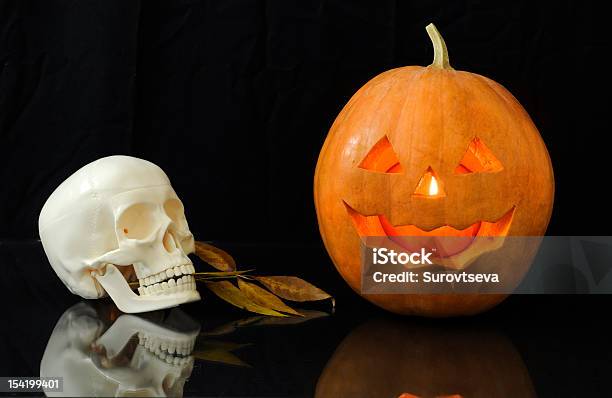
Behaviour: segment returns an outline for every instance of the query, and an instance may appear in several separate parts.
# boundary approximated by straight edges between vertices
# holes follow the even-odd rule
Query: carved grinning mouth
[[[427,230],[411,224],[403,225],[392,225],[384,215],[363,215],[345,202],[343,202],[348,213],[360,237],[388,237],[405,247],[414,246],[414,242],[422,243],[426,241],[431,246],[442,246],[442,250],[438,252],[440,256],[449,257],[461,253],[471,246],[476,237],[503,237],[507,235],[511,225],[516,206],[513,206],[496,221],[479,220],[463,229],[458,229],[449,224]],[[409,238],[412,243],[407,246],[408,241],[401,238]],[[426,240],[420,240],[416,238],[423,238]]]

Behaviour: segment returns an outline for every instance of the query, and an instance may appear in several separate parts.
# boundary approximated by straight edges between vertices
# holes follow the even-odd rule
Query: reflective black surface
[[[39,376],[45,351],[53,341],[72,341],[77,335],[83,342],[81,351],[69,351],[93,366],[94,374],[112,372],[119,384],[134,386],[142,374],[133,368],[148,369],[149,375],[164,375],[161,380],[149,379],[158,389],[146,390],[140,382],[138,391],[154,391],[187,396],[328,397],[396,397],[403,393],[426,397],[459,394],[463,397],[584,397],[609,395],[612,347],[608,325],[612,297],[579,295],[513,296],[491,311],[476,317],[438,320],[393,316],[373,307],[350,291],[337,275],[321,247],[219,244],[235,256],[242,268],[256,267],[260,273],[300,275],[338,297],[335,314],[292,325],[275,324],[276,320],[258,318],[225,304],[202,288],[203,301],[176,309],[138,315],[123,315],[107,300],[84,301],[70,294],[54,274],[38,242],[1,242],[0,247],[2,316],[0,353],[1,361],[0,376]],[[149,335],[173,339],[179,334],[188,334],[199,327],[192,352],[183,356],[193,356],[193,367],[185,366],[179,371],[166,365],[155,356],[138,345],[138,333],[126,340],[118,337],[123,327]],[[66,357],[56,352],[48,358],[45,372],[65,370]],[[308,305],[311,310],[330,311],[329,304]],[[122,355],[112,357],[110,350],[115,343]],[[96,332],[90,335],[79,331],[84,324]],[[69,314],[72,322],[63,322]]]

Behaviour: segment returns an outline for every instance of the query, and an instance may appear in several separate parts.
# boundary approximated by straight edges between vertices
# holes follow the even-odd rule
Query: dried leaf
[[[195,241],[195,254],[201,259],[215,268],[221,271],[236,271],[236,264],[232,256],[223,250],[202,241]]]
[[[217,336],[230,334],[236,331],[236,329],[247,326],[257,322],[266,317],[258,315],[259,316],[253,316],[246,318],[241,319],[226,323],[209,330],[201,332],[201,335],[206,336]]]
[[[255,278],[272,292],[280,297],[288,300],[301,302],[308,301],[316,301],[331,298],[331,296],[322,290],[307,282],[297,277],[287,276],[260,276]]]
[[[273,316],[282,317],[288,316],[274,310],[254,303],[244,295],[245,294],[229,281],[223,281],[215,282],[207,281],[204,282],[209,289],[220,298],[237,307],[256,313]]]
[[[250,270],[232,271],[224,271],[202,272],[197,272],[193,274],[196,278],[199,277],[228,277],[241,275],[253,271],[253,269],[248,269]]]
[[[301,316],[301,314],[288,306],[277,297],[266,290],[254,284],[238,279],[238,285],[240,289],[249,300],[258,305],[278,311],[295,315]]]
[[[299,324],[315,319],[329,316],[329,314],[325,312],[312,310],[305,310],[301,309],[300,311],[303,317],[297,317],[275,318],[265,317],[255,324],[254,326],[275,326],[294,325]]]
[[[235,355],[228,351],[220,349],[213,349],[211,350],[195,351],[191,354],[197,359],[207,361],[220,363],[237,366],[244,367],[252,367],[243,361]]]

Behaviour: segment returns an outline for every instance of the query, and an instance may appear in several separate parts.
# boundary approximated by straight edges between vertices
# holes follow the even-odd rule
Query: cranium
[[[186,254],[194,252],[194,240],[187,223],[182,203],[174,191],[166,174],[155,164],[141,159],[125,156],[112,156],[97,160],[83,167],[63,182],[51,195],[43,207],[39,219],[39,234],[51,266],[70,291],[85,298],[99,298],[108,293],[121,311],[129,313],[148,311],[170,307],[201,299],[195,285],[193,264]],[[138,292],[133,292],[126,278],[137,278],[139,283]]]
[[[116,318],[117,310],[111,306],[94,306],[81,302],[68,309],[59,320],[50,337],[40,364],[40,375],[44,377],[63,377],[63,392],[44,391],[47,396],[145,396],[156,397],[169,396],[182,397],[185,382],[192,372],[194,359],[191,354],[201,326],[179,309],[161,311],[140,315],[123,314]]]

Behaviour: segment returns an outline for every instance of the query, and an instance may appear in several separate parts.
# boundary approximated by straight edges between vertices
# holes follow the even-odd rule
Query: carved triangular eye
[[[485,145],[483,141],[476,137],[470,143],[467,150],[459,164],[455,170],[455,174],[484,173],[495,173],[503,170],[503,167],[501,163],[493,154],[489,148]]]
[[[399,173],[403,172],[403,169],[396,154],[391,145],[386,135],[377,142],[362,161],[359,166],[360,168],[372,171],[387,173]]]

